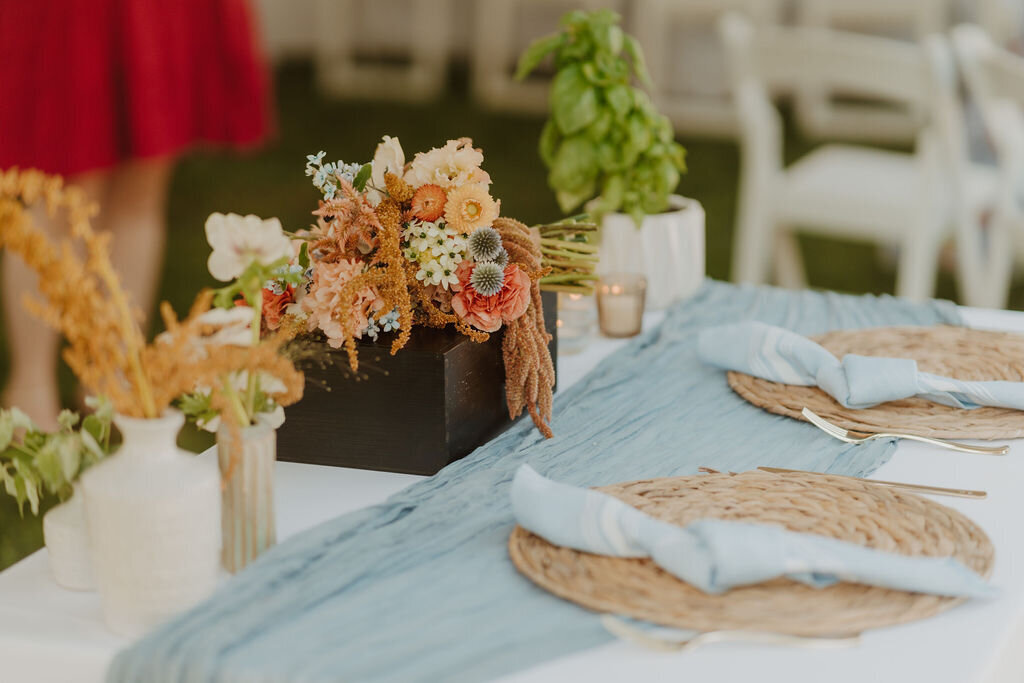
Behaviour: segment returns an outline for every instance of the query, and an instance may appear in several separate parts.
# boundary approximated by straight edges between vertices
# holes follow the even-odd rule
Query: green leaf
[[[298,258],[298,262],[304,271],[309,268],[310,260],[308,251],[309,243],[305,241],[303,241],[300,246]]]
[[[213,305],[217,307],[226,309],[231,308],[235,305],[234,301],[241,288],[237,281],[214,291]]]
[[[626,35],[624,39],[624,46],[626,54],[632,59],[634,71],[641,82],[648,87],[652,87],[652,83],[647,69],[646,62],[642,49],[638,41],[632,36]]]
[[[548,167],[552,166],[557,152],[561,137],[553,120],[547,120],[542,130],[539,142],[539,152],[542,159]]]
[[[24,429],[23,430],[30,432],[38,431],[36,427],[29,416],[17,407],[13,407],[8,410],[13,423],[14,430]]]
[[[599,49],[612,55],[618,55],[623,48],[623,32],[621,28],[613,23],[599,22],[592,22],[590,26],[590,34],[595,44]]]
[[[591,208],[594,212],[600,215],[618,210],[622,205],[626,184],[624,176],[620,174],[613,174],[606,176],[602,188],[602,192],[598,202]]]
[[[35,459],[35,467],[42,481],[50,491],[57,491],[65,481],[63,463],[58,441],[56,438],[50,438],[37,453]]]
[[[0,413],[0,450],[6,449],[13,440],[14,430],[14,423],[9,410],[2,410]]]
[[[40,483],[38,475],[32,470],[31,466],[23,461],[18,460],[14,462],[15,470],[14,479],[15,497],[19,506],[19,514],[25,501],[29,502],[33,515],[38,515],[39,507],[39,491]]]
[[[114,412],[113,405],[109,398],[100,394],[99,396],[88,396],[85,400],[86,406],[92,410],[94,416],[105,424],[109,425],[112,420]]]
[[[601,170],[605,172],[611,172],[619,169],[621,165],[618,148],[609,142],[605,142],[598,145],[596,149],[596,156],[597,162]]]
[[[60,428],[65,431],[72,431],[79,421],[80,417],[76,412],[67,409],[63,409],[58,416],[57,421]]]
[[[96,463],[107,456],[100,444],[98,439],[90,432],[83,428],[80,433],[83,449],[83,469],[86,465]]]
[[[68,484],[76,478],[78,474],[81,462],[80,438],[76,435],[62,435],[57,437],[57,450],[62,472],[64,484]],[[55,494],[60,487],[59,486],[50,490]]]
[[[596,185],[593,180],[588,183],[573,191],[556,191],[556,198],[562,211],[568,213],[592,197],[593,197]]]
[[[597,94],[595,89],[586,81],[578,64],[574,64],[560,70],[553,82],[551,92],[551,104],[554,120],[563,135],[568,136],[581,130],[597,118],[598,112]]]
[[[536,39],[528,46],[519,59],[515,75],[515,80],[522,80],[540,64],[548,54],[555,51],[565,43],[567,37],[561,33],[556,33]]]
[[[556,191],[575,193],[594,180],[598,171],[597,160],[593,145],[582,135],[577,135],[563,141],[559,148],[549,173],[549,182]]]
[[[599,143],[606,137],[613,123],[613,116],[609,110],[605,109],[601,111],[598,117],[586,130],[586,135],[588,139],[595,143]]]
[[[632,107],[633,103],[633,96],[630,87],[623,85],[616,85],[609,88],[604,91],[605,98],[617,119],[621,120],[625,119]]]
[[[651,133],[642,117],[635,113],[628,118],[627,123],[631,148],[635,150],[638,154],[643,152],[648,149],[652,141]]]
[[[372,174],[372,163],[366,163],[358,171],[353,181],[353,186],[357,192],[363,192]]]

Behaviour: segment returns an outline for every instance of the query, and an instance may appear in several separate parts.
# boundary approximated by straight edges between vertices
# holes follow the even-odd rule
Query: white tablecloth
[[[1024,681],[1024,483],[1024,440],[1015,442],[1008,457],[957,454],[917,444],[902,442],[892,460],[875,474],[876,478],[987,490],[990,496],[984,501],[944,498],[938,500],[967,514],[989,534],[997,550],[993,582],[1003,591],[994,601],[968,603],[932,619],[868,632],[858,648],[840,651],[814,651],[720,643],[686,654],[655,654],[622,642],[571,655],[507,677],[504,681],[612,681],[635,680],[741,681],[792,683],[915,682]],[[0,683],[99,683],[112,656],[129,642],[108,633],[102,625],[99,598],[95,593],[75,593],[60,589],[49,576],[46,553],[43,549],[0,574]],[[279,462],[277,469],[278,533],[281,539],[348,511],[378,502],[420,478],[415,476]],[[600,339],[579,355],[560,357],[560,387],[570,386],[622,342]],[[968,323],[977,327],[1024,331],[1024,313],[962,309]],[[661,316],[649,313],[645,324],[655,324]]]

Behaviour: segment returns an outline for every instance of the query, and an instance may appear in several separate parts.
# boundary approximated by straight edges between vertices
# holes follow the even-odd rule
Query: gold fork
[[[612,614],[604,614],[601,618],[602,625],[611,633],[622,639],[650,649],[665,652],[680,652],[695,649],[703,645],[718,642],[746,642],[758,644],[789,646],[816,649],[828,649],[852,647],[860,643],[860,634],[831,637],[811,637],[772,632],[748,630],[718,630],[702,632],[694,632],[692,636],[681,639],[668,639],[653,635],[633,626]]]
[[[834,424],[819,416],[805,406],[802,410],[802,415],[810,422],[831,436],[847,443],[858,444],[874,439],[895,438],[912,440],[942,447],[956,451],[967,453],[994,455],[1006,455],[1009,451],[1009,446],[1005,445],[994,447],[979,446],[909,434],[897,433],[864,433],[846,430]]]

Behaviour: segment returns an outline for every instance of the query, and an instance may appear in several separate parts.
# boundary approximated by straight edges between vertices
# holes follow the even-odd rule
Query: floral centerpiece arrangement
[[[399,140],[386,135],[377,147],[373,160],[364,164],[324,161],[325,152],[307,157],[306,173],[320,194],[314,226],[295,233],[291,260],[279,265],[262,290],[263,321],[266,328],[321,334],[331,347],[346,350],[352,370],[358,369],[357,340],[392,333],[391,354],[397,353],[406,344],[415,324],[441,328],[449,326],[478,343],[501,330],[508,414],[514,418],[526,408],[540,431],[549,437],[554,369],[547,345],[551,338],[545,327],[538,281],[545,275],[539,234],[517,221],[500,215],[500,202],[491,195],[489,174],[482,169],[483,155],[467,138],[448,141],[444,146],[416,154],[408,164]]]

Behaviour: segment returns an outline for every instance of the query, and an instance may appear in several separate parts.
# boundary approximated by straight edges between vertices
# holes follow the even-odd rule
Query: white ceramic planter
[[[670,199],[671,211],[645,217],[642,227],[638,229],[631,216],[616,213],[605,216],[602,227],[599,274],[622,273],[643,273],[647,278],[646,310],[664,309],[679,299],[692,295],[700,286],[705,276],[705,214],[700,202],[674,194]]]
[[[222,482],[222,564],[231,574],[240,571],[259,555],[276,543],[276,530],[274,496],[274,481],[276,457],[276,431],[266,424],[261,423],[241,430],[242,446],[236,461],[232,463],[232,439],[230,429],[222,425],[217,434],[217,450]]]
[[[139,419],[116,416],[114,421],[123,436],[123,444],[116,454],[82,475],[82,486],[96,583],[102,599],[105,622],[114,633],[135,638],[175,614],[192,606],[213,593],[219,566],[220,479],[216,466],[178,449],[175,440],[185,418],[179,413],[171,410],[159,419]]]
[[[76,484],[72,497],[63,503],[50,509],[43,517],[43,532],[50,565],[55,581],[62,587],[73,590],[93,590],[95,586],[92,572],[90,548],[83,501],[84,495],[79,484]]]

